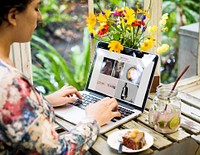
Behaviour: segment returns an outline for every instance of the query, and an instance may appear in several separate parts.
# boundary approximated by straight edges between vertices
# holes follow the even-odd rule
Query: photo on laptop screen
[[[115,98],[119,101],[125,102],[131,105],[133,105],[139,108],[143,108],[144,99],[149,91],[151,83],[154,73],[157,61],[158,61],[158,56],[153,54],[141,52],[137,50],[126,48],[120,54],[115,52],[110,52],[108,48],[107,49],[108,43],[100,42],[97,44],[95,56],[88,82],[87,89],[96,92]]]

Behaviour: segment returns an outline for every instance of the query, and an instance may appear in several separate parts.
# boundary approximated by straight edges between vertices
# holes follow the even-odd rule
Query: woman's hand
[[[65,86],[67,85],[64,86],[59,90],[47,96],[46,97],[47,100],[54,106],[65,105],[63,104],[74,102],[76,101],[76,98],[72,96],[75,95],[80,99],[82,99],[82,97],[80,93],[79,91],[78,93],[78,90],[72,86]]]
[[[120,117],[121,115],[119,111],[117,111],[118,105],[117,101],[115,100],[117,99],[107,97],[103,99],[94,104],[89,104],[86,108],[86,115],[95,119],[97,122],[99,126],[103,126],[104,125],[113,118],[116,117]]]

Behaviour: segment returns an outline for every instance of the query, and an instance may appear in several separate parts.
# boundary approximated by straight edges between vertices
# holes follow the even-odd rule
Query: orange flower
[[[98,32],[98,35],[101,36],[107,33],[109,28],[109,26],[107,25],[103,25]]]

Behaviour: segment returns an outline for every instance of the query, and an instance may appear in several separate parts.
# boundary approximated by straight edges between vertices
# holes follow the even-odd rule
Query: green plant
[[[90,46],[88,36],[89,35],[87,29],[84,30],[83,46],[83,50],[81,50],[79,46],[74,46],[70,54],[71,62],[71,68],[66,62],[58,52],[57,50],[44,40],[36,36],[33,36],[31,43],[32,49],[35,53],[36,59],[33,63],[33,75],[34,83],[39,89],[39,87],[43,87],[46,91],[43,93],[47,94],[53,92],[57,90],[67,83],[67,84],[71,85],[75,87],[79,90],[82,90],[84,87],[86,82],[90,64]]]

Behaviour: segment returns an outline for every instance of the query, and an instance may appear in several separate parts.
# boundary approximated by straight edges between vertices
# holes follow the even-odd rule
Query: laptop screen
[[[94,60],[92,65],[88,83],[87,85],[87,89],[107,96],[116,98],[117,100],[130,104],[128,105],[133,105],[139,108],[143,108],[146,101],[151,84],[157,62],[158,56],[153,54],[147,53],[142,52],[128,48],[124,48],[124,50],[120,53],[110,52],[108,48],[108,44],[103,42],[98,42],[96,48]]]

